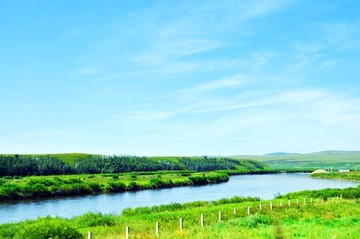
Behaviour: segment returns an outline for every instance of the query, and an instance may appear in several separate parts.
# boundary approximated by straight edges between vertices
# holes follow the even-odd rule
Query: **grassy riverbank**
[[[93,174],[71,175],[43,176],[10,177],[0,178],[0,200],[8,200],[32,198],[61,196],[70,195],[77,195],[114,192],[133,191],[147,189],[169,188],[172,187],[211,184],[229,181],[229,175],[225,172],[203,172],[177,171],[166,171],[164,172],[139,172],[116,174]]]
[[[330,196],[331,191],[321,190],[326,197],[324,202],[320,199],[310,197],[308,192],[304,191],[299,199],[300,194],[289,194],[271,201],[272,211],[270,207],[270,201],[259,201],[255,198],[240,198],[224,199],[213,202],[197,202],[130,209],[125,210],[121,215],[90,213],[69,219],[53,218],[49,217],[30,221],[0,225],[0,238],[8,239],[13,238],[26,238],[31,239],[57,237],[67,239],[86,238],[87,232],[91,231],[95,239],[102,238],[106,239],[125,238],[125,227],[130,226],[130,238],[155,238],[155,224],[159,221],[159,232],[160,238],[245,238],[330,238],[345,239],[358,238],[360,219],[360,199],[347,199],[345,191],[339,190],[339,199],[332,200]],[[204,228],[200,224],[200,214],[204,214]],[[179,218],[183,218],[183,230],[179,229]],[[219,221],[219,211],[221,211],[221,221]],[[250,215],[248,215],[248,206],[250,210]],[[307,201],[304,205],[303,198]],[[340,199],[341,193],[344,199]],[[360,191],[358,186],[355,190]],[[290,199],[290,206],[287,204]],[[295,199],[299,200],[297,204]]]
[[[360,182],[360,171],[357,171],[353,172],[343,173],[335,172],[331,173],[327,173],[311,174],[310,176],[315,178],[328,179],[335,179],[352,181],[356,182]]]

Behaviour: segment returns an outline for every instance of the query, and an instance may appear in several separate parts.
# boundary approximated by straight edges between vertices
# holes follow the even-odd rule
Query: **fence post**
[[[322,203],[324,203],[324,199],[322,197]]]
[[[340,199],[342,199],[342,194],[340,194]]]
[[[296,204],[299,204],[299,200],[297,198],[296,200]]]
[[[88,232],[88,239],[92,239],[92,232]]]
[[[310,203],[314,202],[313,201],[313,198],[310,198]]]
[[[259,206],[260,212],[262,210],[262,206],[260,202]]]
[[[292,201],[288,200],[288,206],[291,206],[291,202]]]
[[[205,215],[201,214],[201,218],[200,219],[201,223],[201,227],[204,227],[204,216]]]
[[[270,201],[270,210],[274,209],[273,208],[272,201]]]
[[[156,237],[159,236],[159,222],[156,222],[155,229],[155,233]]]
[[[306,198],[304,198],[304,205],[306,205]]]
[[[281,199],[280,203],[280,207],[283,207],[283,201]]]
[[[218,216],[219,221],[221,221],[222,217],[222,215],[221,211],[219,211]]]
[[[247,211],[249,216],[250,214],[250,207],[249,206]]]
[[[236,214],[236,208],[234,208],[233,213]]]
[[[180,218],[179,223],[180,230],[184,229],[183,228],[183,218]]]
[[[129,239],[130,229],[130,228],[128,225],[126,228],[126,234],[125,238],[128,239]]]

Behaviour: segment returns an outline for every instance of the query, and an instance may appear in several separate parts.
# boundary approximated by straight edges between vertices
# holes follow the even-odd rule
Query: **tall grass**
[[[121,215],[94,213],[89,213],[69,219],[53,218],[48,217],[23,222],[0,225],[0,238],[28,238],[29,233],[43,236],[33,238],[46,238],[50,235],[54,238],[68,238],[71,234],[75,239],[80,233],[85,239],[88,231],[93,232],[94,238],[125,238],[125,226],[130,226],[131,238],[155,238],[155,223],[159,221],[160,229],[159,238],[212,238],[216,239],[229,238],[322,238],[353,239],[358,238],[360,221],[360,199],[339,199],[322,201],[315,198],[310,202],[310,195],[303,191],[302,194],[295,194],[291,197],[275,199],[271,201],[273,207],[270,210],[270,201],[260,201],[256,198],[245,198],[237,197],[210,202],[202,201],[180,204],[173,204],[151,207],[145,207],[124,210]],[[200,227],[200,217],[202,213],[205,219],[204,227]],[[179,228],[179,218],[183,219],[183,230]],[[287,198],[291,199],[291,206],[287,205]],[[219,222],[219,210],[223,214]],[[295,199],[300,199],[298,205]],[[251,210],[248,216],[248,206]],[[307,199],[303,204],[303,197]],[[261,211],[259,206],[260,202],[262,206]],[[236,214],[233,213],[236,207]],[[356,190],[360,190],[359,186]]]

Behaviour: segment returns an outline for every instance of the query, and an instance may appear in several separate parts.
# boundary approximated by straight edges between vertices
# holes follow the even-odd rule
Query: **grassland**
[[[345,180],[349,181],[360,182],[360,171],[356,171],[354,172],[342,173],[336,172],[330,173],[312,174],[310,176],[315,178],[330,179],[334,179]]]
[[[255,155],[241,155],[226,157],[239,160],[253,160],[262,162],[274,169],[281,169],[314,170],[320,168],[346,169],[355,170],[360,170],[360,151],[342,151],[331,150],[327,151],[305,154],[285,154]],[[45,154],[61,160],[73,167],[81,161],[90,159],[94,156],[93,154],[75,153],[65,153],[61,154]],[[199,159],[202,157],[164,156],[162,157],[147,157],[155,162],[161,162],[166,161],[178,164],[180,159],[185,158],[193,160]],[[34,154],[29,156],[40,156]]]
[[[332,150],[328,151],[324,151],[315,153],[305,154],[264,155],[259,156],[251,155],[247,155],[231,156],[231,158],[240,159],[247,159],[256,160],[265,163],[271,167],[275,169],[313,169],[326,168],[341,169],[360,170],[360,151],[339,151]]]
[[[70,175],[42,176],[8,177],[0,178],[0,200],[8,200],[32,198],[74,195],[98,193],[132,191],[146,189],[153,189],[173,187],[210,184],[224,182],[229,180],[229,176],[224,172],[202,172],[176,171],[167,171],[163,172],[139,172],[115,174],[92,174]]]
[[[120,215],[93,213],[89,213],[69,219],[53,218],[48,217],[30,221],[0,225],[0,238],[53,238],[86,238],[87,232],[91,231],[96,239],[106,239],[125,238],[125,227],[130,226],[130,238],[156,238],[155,231],[155,223],[159,223],[159,238],[197,238],[201,239],[254,238],[302,238],[306,239],[319,238],[353,239],[358,238],[360,221],[360,199],[346,199],[347,191],[359,191],[359,188],[341,190],[337,192],[344,195],[344,199],[337,198],[323,201],[315,198],[310,199],[309,192],[304,191],[297,194],[290,194],[271,201],[272,209],[270,207],[270,201],[259,201],[255,198],[240,198],[224,199],[213,202],[202,201],[189,203],[127,209]],[[204,227],[200,226],[200,214],[204,215]],[[179,218],[183,218],[183,230],[179,229]],[[325,196],[333,191],[321,190]],[[222,211],[221,219],[219,222],[219,211]],[[298,204],[295,202],[301,196]],[[288,203],[289,199],[291,203],[289,207]],[[250,207],[250,215],[247,214]],[[306,203],[302,202],[305,197]]]

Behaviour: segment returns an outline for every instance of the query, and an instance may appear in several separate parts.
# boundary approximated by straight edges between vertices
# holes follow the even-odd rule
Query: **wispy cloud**
[[[196,94],[205,91],[210,91],[235,87],[236,87],[245,83],[245,79],[240,75],[235,75],[218,80],[210,81],[193,87],[182,91],[184,93]]]

